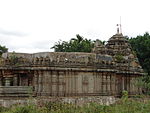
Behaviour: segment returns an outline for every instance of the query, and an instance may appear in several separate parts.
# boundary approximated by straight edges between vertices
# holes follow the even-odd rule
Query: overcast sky
[[[107,41],[112,35],[116,34],[116,26],[120,21],[120,17],[121,15],[122,30],[124,35],[126,35],[130,37],[134,37],[138,35],[142,35],[146,32],[150,32],[150,0],[0,0],[0,45],[4,45],[9,48],[9,51],[21,52],[25,52],[32,53],[46,51],[54,51],[50,49],[55,43],[61,39],[67,41],[72,38],[74,38],[77,33],[84,37],[93,40],[98,39]]]

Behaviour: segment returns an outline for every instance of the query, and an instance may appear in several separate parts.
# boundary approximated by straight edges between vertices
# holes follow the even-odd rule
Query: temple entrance
[[[25,73],[21,73],[23,74],[19,74],[19,86],[29,86],[29,82],[28,75]]]
[[[33,84],[33,75],[32,74],[24,73],[19,73],[18,76],[18,85],[21,86],[32,86]]]

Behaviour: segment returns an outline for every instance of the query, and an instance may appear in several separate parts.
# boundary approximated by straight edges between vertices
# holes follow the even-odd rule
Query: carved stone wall
[[[38,71],[38,76],[36,71],[35,77],[34,77],[36,81],[34,81],[35,93],[38,96],[54,96],[58,97],[65,96],[89,96],[93,95],[97,96],[104,95],[113,95],[117,96],[121,95],[121,94],[123,90],[127,90],[131,95],[137,94],[141,94],[142,93],[140,88],[136,86],[135,81],[136,83],[136,78],[131,75],[123,75],[117,74],[114,72],[88,72],[68,71],[59,71],[54,70],[50,71]]]

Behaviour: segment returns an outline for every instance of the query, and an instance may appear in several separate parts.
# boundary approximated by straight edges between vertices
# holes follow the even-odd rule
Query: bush
[[[115,57],[116,61],[119,62],[123,62],[124,60],[124,59],[123,55],[119,54],[116,54]]]

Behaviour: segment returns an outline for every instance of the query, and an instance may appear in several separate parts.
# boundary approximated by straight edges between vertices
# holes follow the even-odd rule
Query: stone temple
[[[136,78],[143,76],[143,70],[139,63],[139,62],[135,54],[132,50],[131,46],[122,33],[117,33],[111,37],[108,41],[106,45],[101,44],[99,40],[96,41],[95,46],[92,53],[76,52],[44,52],[31,54],[23,53],[4,53],[0,59],[0,98],[10,97],[13,98],[20,97],[24,98],[31,95],[34,97],[69,97],[78,96],[76,97],[83,96],[120,96],[123,90],[128,91],[129,95],[141,94],[142,90],[136,83]]]

